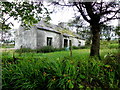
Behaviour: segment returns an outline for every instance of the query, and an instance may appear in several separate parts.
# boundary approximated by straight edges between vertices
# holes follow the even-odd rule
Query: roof
[[[61,27],[62,26],[54,25],[49,23],[49,24],[43,21],[38,22],[40,23],[35,24],[35,25],[38,29],[52,32],[59,34],[63,34],[63,36],[70,37],[75,37],[80,38],[80,36],[79,35],[74,33],[71,31]]]
[[[56,33],[61,34],[61,33],[57,31],[50,28],[44,27],[36,27],[39,29],[52,32]]]

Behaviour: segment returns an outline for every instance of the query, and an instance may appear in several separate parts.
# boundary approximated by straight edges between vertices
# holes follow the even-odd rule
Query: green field
[[[102,60],[98,60],[97,58],[90,58],[89,55],[89,49],[81,49],[73,50],[73,55],[74,56],[70,57],[70,52],[68,51],[63,51],[47,53],[16,53],[13,51],[3,52],[2,55],[2,79],[3,89],[36,89],[53,89],[51,90],[58,89],[62,89],[66,90],[67,89],[90,88],[120,88],[120,63],[119,59],[118,50],[114,48],[115,49],[101,49],[101,56]]]

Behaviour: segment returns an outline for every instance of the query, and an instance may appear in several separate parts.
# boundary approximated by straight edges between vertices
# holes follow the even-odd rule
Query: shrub
[[[80,47],[74,46],[71,47],[74,49],[80,49]]]
[[[107,68],[108,69],[112,72],[114,73],[114,77],[110,76],[109,79],[111,79],[113,83],[110,85],[115,88],[115,85],[112,84],[116,84],[117,87],[117,85],[120,86],[120,53],[116,54],[110,54],[106,55],[105,60],[103,61],[105,65]],[[107,81],[108,81],[108,80],[107,79]],[[119,86],[119,88],[120,88],[120,87]]]
[[[72,46],[73,49],[86,49],[90,47],[88,46],[77,46],[79,47],[75,46]]]
[[[46,53],[58,51],[62,51],[66,49],[62,48],[55,48],[51,46],[45,46],[39,49],[35,49],[25,48],[18,49],[14,51],[20,53],[33,52],[42,53]]]
[[[118,48],[118,44],[110,44],[109,43],[108,48],[113,49],[113,48],[116,49]]]
[[[90,48],[90,46],[80,46],[80,49],[86,49]]]
[[[57,51],[64,51],[66,49],[64,48],[54,48],[56,52]]]
[[[22,53],[29,52],[33,52],[35,51],[29,48],[23,48],[15,50],[15,52]]]
[[[90,45],[91,44],[91,40],[86,40],[85,45]]]
[[[45,46],[39,49],[36,49],[37,52],[40,53],[38,52],[45,53],[53,52],[58,51],[62,51],[66,49],[62,48],[55,48],[51,46]]]
[[[115,40],[108,41],[102,40],[100,42],[101,47],[100,45],[101,49],[106,49],[104,48],[109,49],[117,49],[118,47],[118,42]]]
[[[55,50],[52,46],[43,46],[42,48],[38,49],[35,50],[38,52],[40,52],[44,53],[56,51]]]

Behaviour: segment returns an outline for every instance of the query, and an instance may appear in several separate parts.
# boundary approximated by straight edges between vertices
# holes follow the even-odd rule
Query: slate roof
[[[41,26],[38,27],[37,25],[37,28],[43,30],[53,32],[60,34],[62,34],[60,32],[50,28],[44,27],[39,27]]]
[[[38,29],[52,32],[59,34],[63,34],[63,36],[69,37],[73,37],[80,38],[80,36],[79,35],[72,32],[73,31],[67,31],[72,33],[73,34],[64,33],[63,30],[65,29],[57,25],[49,24],[51,23],[48,24],[43,21],[38,22],[40,23],[35,24]]]

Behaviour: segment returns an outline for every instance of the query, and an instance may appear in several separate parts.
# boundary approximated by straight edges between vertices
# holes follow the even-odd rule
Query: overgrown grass
[[[90,58],[89,55],[89,49],[81,49],[79,50],[73,50],[73,55],[71,58],[69,55],[70,51],[63,51],[47,53],[15,53],[3,52],[2,59],[2,63],[3,69],[2,71],[3,89],[38,89],[36,90],[41,89],[53,89],[51,90],[60,89],[65,89],[63,90],[72,89],[76,89],[81,88],[85,89],[94,88],[120,88],[120,65],[119,58],[120,60],[119,53],[117,56],[117,49],[101,49],[101,55],[102,59],[101,61],[96,58]]]
[[[101,44],[101,49],[106,49],[104,48],[109,49],[118,49],[119,43],[118,45],[118,41],[114,40],[116,41],[113,40],[109,41],[103,41],[102,39]]]

